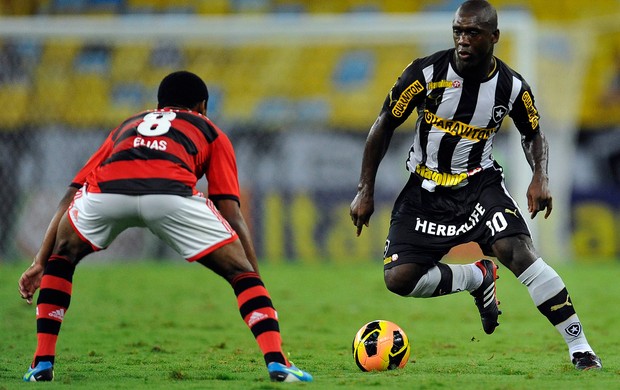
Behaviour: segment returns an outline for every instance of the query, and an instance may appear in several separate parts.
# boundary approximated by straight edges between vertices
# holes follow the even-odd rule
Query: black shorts
[[[435,192],[429,192],[421,187],[422,180],[415,174],[411,174],[409,181],[399,195],[392,211],[390,226],[384,253],[384,267],[388,269],[402,263],[417,263],[434,265],[454,247],[460,244],[471,242],[477,242],[485,255],[493,256],[491,245],[500,238],[522,234],[531,236],[528,226],[517,204],[506,189],[501,168],[499,167],[487,169],[469,178],[469,183],[460,189],[436,188]]]

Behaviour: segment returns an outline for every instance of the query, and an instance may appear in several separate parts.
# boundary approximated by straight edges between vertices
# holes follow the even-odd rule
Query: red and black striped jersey
[[[86,183],[89,192],[112,193],[132,195],[157,194],[170,194],[188,196],[197,193],[196,183],[204,174],[208,184],[208,195],[210,199],[227,198],[239,201],[239,188],[236,161],[232,145],[228,137],[212,122],[205,116],[189,110],[167,108],[163,109],[147,111],[137,114],[126,120],[118,127],[112,130],[104,142],[72,180],[72,186],[80,187]]]
[[[454,64],[454,49],[449,49],[414,61],[407,66],[392,88],[383,105],[383,111],[397,126],[403,123],[416,108],[418,116],[416,131],[407,162],[407,168],[438,186],[451,187],[462,183],[470,176],[495,164],[492,153],[493,140],[505,117],[510,116],[518,130],[527,138],[539,131],[539,116],[530,87],[521,76],[499,59],[494,58],[495,68],[484,80],[472,80],[459,75]]]

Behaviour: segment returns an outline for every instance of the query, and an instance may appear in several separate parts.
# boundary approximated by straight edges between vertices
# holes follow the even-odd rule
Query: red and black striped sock
[[[248,272],[239,275],[233,279],[232,284],[238,303],[239,310],[242,317],[252,332],[257,341],[259,347],[263,353],[266,364],[273,362],[278,362],[282,364],[289,365],[287,360],[283,353],[281,345],[282,343],[276,311],[273,306],[271,299],[260,277],[255,272]]]
[[[75,269],[74,265],[65,257],[56,255],[52,255],[48,261],[42,278],[39,295],[37,301],[36,314],[37,322],[37,348],[34,356],[33,367],[37,365],[40,361],[47,361],[54,362],[57,339],[64,316],[70,304],[72,288],[72,279]]]

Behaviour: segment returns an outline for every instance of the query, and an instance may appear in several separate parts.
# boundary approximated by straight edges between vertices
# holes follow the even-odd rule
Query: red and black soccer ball
[[[406,364],[409,358],[411,350],[409,340],[405,333],[399,326],[392,322],[385,320],[374,320],[362,326],[356,334],[352,344],[352,350],[354,359],[358,367],[363,371],[382,371],[403,368]]]

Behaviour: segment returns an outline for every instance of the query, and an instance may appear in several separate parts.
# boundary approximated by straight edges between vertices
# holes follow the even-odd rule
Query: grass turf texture
[[[620,292],[618,265],[559,265],[555,267],[567,284],[590,341],[603,360],[604,369],[600,371],[578,372],[570,365],[564,341],[533,305],[525,288],[504,268],[500,269],[498,294],[504,314],[500,318],[501,325],[492,336],[484,335],[472,297],[465,293],[430,299],[401,298],[388,292],[383,285],[381,264],[363,262],[358,264],[262,265],[261,273],[279,313],[285,349],[293,362],[314,375],[316,382],[291,386],[322,389],[387,389],[391,388],[442,389],[606,389],[619,387],[620,313],[616,302]],[[258,347],[239,315],[232,290],[226,282],[198,264],[148,262],[144,263],[102,265],[85,260],[75,273],[73,299],[60,334],[55,372],[56,380],[44,387],[98,389],[122,388],[177,389],[275,389],[289,385],[270,382]],[[34,310],[18,297],[17,280],[25,264],[0,264],[0,389],[16,389],[33,385],[20,382],[34,351],[36,340]],[[385,372],[363,373],[356,367],[351,354],[351,343],[356,331],[365,323],[374,319],[388,319],[400,325],[409,336],[412,346],[412,356],[405,369]]]

